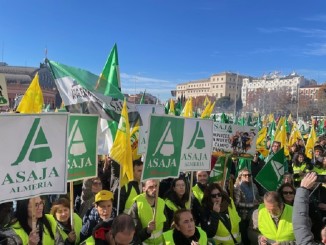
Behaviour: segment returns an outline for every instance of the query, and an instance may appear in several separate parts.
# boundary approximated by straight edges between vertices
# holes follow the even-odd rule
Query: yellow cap
[[[109,191],[105,190],[103,190],[99,192],[95,195],[95,203],[102,201],[106,201],[114,199],[113,198],[113,193]]]

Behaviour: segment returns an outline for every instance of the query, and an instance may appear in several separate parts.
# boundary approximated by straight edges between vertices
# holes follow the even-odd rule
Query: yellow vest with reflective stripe
[[[166,199],[165,201],[165,205],[170,209],[175,212],[176,211],[180,209],[182,208],[178,206],[175,206],[177,205],[170,200],[171,199]],[[190,204],[188,200],[185,205],[186,209],[190,210]]]
[[[22,242],[22,245],[28,245],[29,238],[29,234],[26,233],[21,226],[19,222],[15,222],[11,227],[15,233],[19,236]],[[55,240],[52,239],[46,227],[44,225],[44,230],[42,240],[42,244],[51,245],[55,245]],[[53,232],[54,236],[58,235],[57,234],[56,232],[57,230],[57,224],[53,216],[47,214],[45,215],[50,224],[52,232]]]
[[[132,185],[131,190],[129,196],[128,196],[125,204],[125,208],[123,212],[127,214],[128,214],[128,213],[134,202],[135,197],[138,195],[134,187]],[[128,192],[128,184],[125,185],[126,193]]]
[[[175,245],[175,243],[173,239],[173,233],[174,229],[168,231],[163,233],[164,243],[166,245]],[[199,245],[207,245],[207,235],[200,227],[196,227],[199,232],[200,236],[199,241]]]
[[[95,238],[94,240],[93,236],[91,236],[85,240],[83,244],[86,245],[95,245]]]
[[[82,228],[82,221],[80,217],[75,213],[74,214],[73,218],[74,220],[74,230],[76,234],[76,239],[75,244],[79,244],[80,242],[80,232]],[[68,238],[68,234],[66,234],[66,232],[62,230],[62,229],[59,225],[58,227],[59,231],[64,241]]]
[[[293,174],[299,174],[303,172],[306,168],[306,164],[304,162],[301,166],[297,166],[293,165]],[[298,181],[302,180],[304,178],[300,176],[298,177],[296,177],[295,180]]]
[[[292,217],[292,207],[288,205],[284,204],[285,206],[282,215],[281,215],[279,220],[278,227],[277,228],[270,214],[267,209],[266,209],[264,204],[259,205],[258,214],[258,228],[262,235],[271,240],[276,241],[274,242],[290,241],[294,241],[295,239],[293,230]]]
[[[231,232],[237,241],[240,242],[241,240],[241,236],[239,230],[239,224],[241,220],[239,216],[234,203],[232,199],[230,197],[231,201],[231,205],[228,206],[228,211],[229,217],[231,224]],[[218,227],[214,239],[217,244],[230,245],[234,245],[234,242],[230,234],[230,233],[221,220],[220,220],[218,224]]]
[[[204,194],[203,192],[197,184],[196,185],[192,187],[192,190],[195,197],[199,202],[201,205],[202,201]]]
[[[163,241],[163,235],[162,237],[164,223],[166,220],[164,213],[165,204],[163,199],[159,198],[158,197],[157,203],[156,224],[156,228],[152,233],[151,237],[144,241],[144,243],[149,244],[153,244],[157,245],[162,243]],[[147,227],[149,222],[153,220],[154,213],[153,209],[148,202],[145,196],[146,194],[144,193],[139,195],[134,199],[137,203],[138,215],[139,218],[143,228]]]

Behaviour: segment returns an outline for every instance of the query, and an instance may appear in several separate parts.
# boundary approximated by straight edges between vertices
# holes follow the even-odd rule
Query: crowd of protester
[[[162,180],[161,185],[155,180],[150,179],[140,183],[144,163],[140,160],[134,161],[134,179],[118,190],[119,165],[108,158],[99,157],[99,177],[87,179],[74,185],[74,210],[71,210],[69,195],[36,197],[11,203],[0,203],[0,244],[20,244],[24,245],[53,244],[108,244],[112,245],[143,244],[175,244],[179,245],[234,244],[272,244],[276,245],[301,244],[326,244],[326,182],[317,182],[317,175],[326,175],[326,136],[321,136],[315,145],[312,159],[306,158],[303,139],[299,139],[290,148],[290,154],[287,160],[287,171],[284,175],[282,184],[276,191],[267,191],[254,179],[261,169],[280,149],[281,144],[276,141],[272,142],[269,155],[264,159],[258,151],[252,158],[250,168],[237,169],[237,158],[232,163],[234,164],[228,180],[231,185],[224,185],[224,183],[209,183],[209,173],[205,171],[195,172],[194,185],[190,187],[190,174],[181,173],[178,178]]]

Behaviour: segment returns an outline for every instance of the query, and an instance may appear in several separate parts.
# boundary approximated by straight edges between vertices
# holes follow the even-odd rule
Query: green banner
[[[184,125],[185,121],[184,118],[180,118],[169,116],[158,116],[153,113],[150,117],[150,129],[148,138],[148,142],[145,160],[144,165],[144,169],[142,177],[142,180],[151,179],[160,179],[172,177],[178,177],[179,173],[180,166],[181,150],[184,133]]]
[[[68,152],[68,181],[72,181],[97,176],[97,137],[98,115],[76,115],[71,114],[69,123]]]

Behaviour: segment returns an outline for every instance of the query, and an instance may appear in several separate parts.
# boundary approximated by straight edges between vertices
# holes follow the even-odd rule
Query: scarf
[[[173,239],[175,244],[186,245],[191,245],[191,242],[194,241],[198,242],[200,238],[200,235],[198,229],[196,228],[193,236],[188,238],[183,235],[179,230],[175,229],[174,228],[173,235]]]

